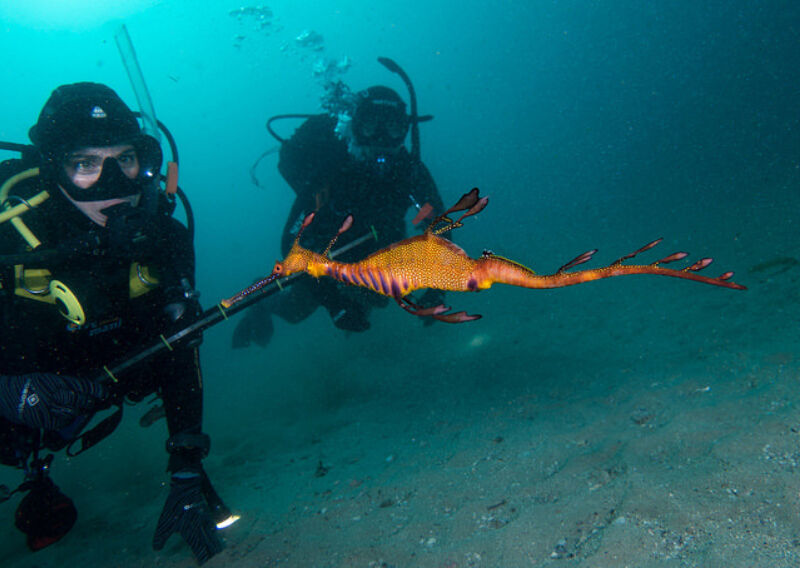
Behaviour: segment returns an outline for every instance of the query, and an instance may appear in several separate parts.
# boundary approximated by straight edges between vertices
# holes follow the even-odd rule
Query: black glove
[[[210,509],[202,490],[202,471],[195,469],[184,469],[172,474],[170,491],[158,522],[153,541],[153,549],[161,550],[169,537],[178,531],[190,547],[199,564],[204,563],[223,549],[223,545],[216,533],[216,527],[212,519]]]
[[[0,376],[0,415],[10,421],[35,428],[42,428],[46,430],[59,430],[71,424],[78,416],[90,414],[106,405],[102,404],[109,394],[105,386],[87,379],[68,376],[63,376],[52,373],[32,373],[32,374],[13,376]]]
[[[165,294],[167,301],[163,309],[164,315],[168,323],[172,324],[177,323],[184,325],[190,325],[202,315],[202,308],[199,303],[199,299],[200,293],[192,288],[188,278],[182,278],[179,285],[171,286],[165,290]]]
[[[182,278],[180,285],[170,287],[165,290],[166,302],[162,310],[166,336],[186,328],[194,323],[201,317],[203,312],[199,300],[199,292],[193,289],[187,278]],[[195,348],[203,342],[201,333],[195,333],[186,344]]]

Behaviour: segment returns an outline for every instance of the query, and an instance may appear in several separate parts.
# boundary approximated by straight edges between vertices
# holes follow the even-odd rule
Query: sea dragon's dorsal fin
[[[351,228],[353,224],[354,218],[352,214],[348,214],[345,218],[337,233],[331,240],[324,251],[322,252],[322,256],[328,257],[330,251],[336,242],[339,236]]]
[[[304,231],[313,221],[315,216],[314,211],[306,215],[295,237],[294,244],[299,246],[299,241]]]

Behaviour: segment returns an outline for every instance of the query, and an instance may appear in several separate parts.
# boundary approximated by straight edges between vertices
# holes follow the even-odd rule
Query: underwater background
[[[325,78],[341,78],[354,90],[385,83],[408,100],[404,84],[375,61],[380,55],[395,59],[414,80],[421,112],[436,118],[421,125],[422,155],[447,205],[475,186],[492,199],[489,207],[453,235],[473,258],[485,248],[547,273],[584,251],[599,248],[593,265],[606,264],[658,237],[666,237],[649,262],[678,250],[716,259],[707,274],[734,270],[745,292],[650,277],[612,279],[562,290],[536,291],[500,286],[479,294],[447,294],[448,305],[484,316],[479,322],[428,326],[392,306],[373,312],[369,332],[349,335],[335,329],[323,310],[294,327],[278,320],[268,349],[231,350],[232,320],[208,331],[201,351],[206,388],[205,429],[213,440],[206,468],[223,498],[243,519],[225,532],[228,548],[207,566],[631,566],[800,566],[800,357],[798,343],[800,256],[800,3],[733,0],[698,2],[582,1],[272,2],[265,6],[223,1],[57,1],[0,2],[1,141],[23,142],[50,92],[63,82],[107,82],[134,108],[137,103],[113,38],[123,22],[131,35],[158,117],[172,130],[181,154],[181,185],[191,199],[197,225],[198,287],[207,308],[271,269],[294,192],[278,175],[274,153],[249,172],[257,157],[276,145],[264,125],[274,114],[319,112]],[[78,459],[56,458],[52,477],[79,508],[78,524],[59,544],[32,555],[12,521],[17,499],[0,504],[0,556],[3,566],[192,566],[190,550],[175,536],[161,554],[151,551],[152,533],[166,494],[165,424],[138,426],[148,404],[131,407],[116,434]],[[4,468],[0,482],[15,488],[22,473]],[[285,135],[294,128],[291,122],[275,125]]]

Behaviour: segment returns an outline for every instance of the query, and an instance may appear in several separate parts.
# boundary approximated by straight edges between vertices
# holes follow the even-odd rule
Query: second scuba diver
[[[223,549],[215,524],[230,514],[211,485],[201,463],[209,449],[209,437],[202,432],[203,387],[196,342],[184,344],[143,364],[111,386],[91,380],[101,374],[105,364],[121,359],[164,332],[190,322],[200,312],[194,291],[194,249],[188,229],[170,216],[174,206],[158,189],[162,154],[157,140],[142,133],[135,115],[109,86],[93,83],[61,85],[51,95],[29,135],[35,147],[20,159],[0,163],[0,199],[6,211],[0,213],[0,301],[2,320],[0,342],[0,462],[26,470],[26,481],[17,489],[25,494],[16,513],[16,526],[26,534],[28,546],[35,551],[62,539],[78,517],[74,505],[48,477],[53,455],[42,457],[39,452],[60,450],[75,440],[94,412],[124,398],[136,402],[155,392],[163,399],[169,436],[166,444],[171,487],[154,533],[153,547],[159,551],[173,532],[181,535],[201,564]],[[13,212],[21,205],[30,210],[19,217]]]
[[[381,58],[381,62],[406,80],[412,101],[412,114],[407,114],[406,105],[396,91],[384,86],[374,86],[353,95],[340,83],[333,85],[339,89],[327,113],[316,115],[284,115],[288,117],[306,116],[306,120],[287,141],[277,137],[281,143],[278,170],[297,195],[283,230],[281,246],[283,256],[288,253],[301,222],[308,213],[316,212],[313,229],[304,233],[302,246],[317,251],[323,250],[348,213],[354,214],[354,224],[348,234],[358,237],[372,230],[376,235],[375,240],[337,258],[348,263],[406,237],[406,213],[415,205],[430,217],[443,212],[443,203],[431,174],[420,159],[417,123],[431,117],[417,117],[414,91],[406,76],[393,61]],[[387,305],[388,298],[332,281],[303,278],[295,281],[289,289],[250,308],[236,326],[233,336],[233,348],[244,348],[254,343],[265,348],[273,333],[272,313],[291,323],[298,323],[309,316],[321,305],[327,310],[337,328],[358,333],[371,327],[367,316],[372,308]],[[429,289],[418,302],[424,305],[442,304],[443,292]],[[404,143],[411,127],[412,131],[412,148],[410,153]]]

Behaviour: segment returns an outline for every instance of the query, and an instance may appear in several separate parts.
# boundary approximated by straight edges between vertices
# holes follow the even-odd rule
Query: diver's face
[[[84,189],[91,187],[101,176],[104,159],[111,158],[116,159],[123,174],[130,179],[134,179],[139,173],[139,163],[134,146],[129,144],[123,144],[114,146],[81,148],[68,154],[64,162],[64,170],[67,176],[75,186]]]

